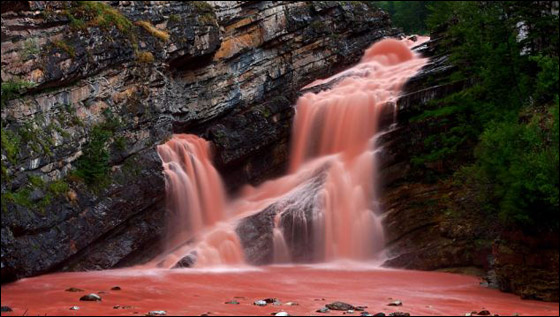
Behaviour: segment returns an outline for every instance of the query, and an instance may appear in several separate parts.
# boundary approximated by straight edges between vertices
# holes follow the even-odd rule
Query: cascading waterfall
[[[296,260],[294,245],[309,245],[312,251],[307,260],[318,261],[340,259],[366,260],[372,258],[382,250],[384,242],[376,196],[378,177],[376,173],[376,136],[380,131],[380,123],[386,114],[387,107],[394,105],[404,82],[424,65],[425,61],[412,53],[409,47],[420,42],[385,39],[368,48],[359,64],[330,78],[316,81],[306,88],[325,83],[333,85],[330,89],[316,93],[307,93],[298,100],[294,122],[289,174],[255,188],[247,187],[239,198],[227,202],[221,180],[211,161],[211,147],[207,141],[192,135],[177,135],[157,149],[162,159],[166,178],[168,208],[170,212],[165,254],[162,263],[169,268],[188,255],[197,266],[244,263],[243,246],[234,228],[240,220],[273,205],[278,211],[274,217],[272,232],[274,263],[284,263]]]

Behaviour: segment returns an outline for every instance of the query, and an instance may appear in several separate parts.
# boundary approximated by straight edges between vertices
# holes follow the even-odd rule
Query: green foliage
[[[55,47],[56,47],[67,53],[69,56],[73,58],[76,55],[75,50],[71,45],[66,42],[62,40],[56,40],[52,42],[54,46]]]
[[[80,156],[76,163],[76,169],[75,174],[83,180],[87,184],[94,187],[103,186],[107,183],[107,176],[110,170],[109,161],[109,152],[107,148],[108,142],[112,135],[112,132],[105,129],[101,126],[95,126],[91,131],[88,143],[84,146],[82,156]]]
[[[17,134],[12,131],[2,128],[1,133],[1,143],[2,149],[6,156],[8,160],[15,165],[17,156],[19,149],[21,138]]]
[[[558,228],[557,212],[558,207],[558,90],[559,80],[558,51],[558,16],[551,14],[546,2],[510,2],[466,1],[456,2],[444,1],[431,3],[427,6],[431,12],[426,21],[429,28],[441,30],[445,28],[446,42],[442,46],[450,55],[451,62],[459,69],[448,78],[448,83],[467,80],[469,87],[440,100],[432,101],[412,122],[427,126],[432,133],[423,140],[422,151],[412,161],[419,166],[431,166],[437,163],[454,167],[450,171],[461,169],[455,178],[466,174],[479,193],[488,211],[498,214],[505,223],[527,224],[541,228]],[[472,161],[466,159],[465,151],[473,152]],[[518,37],[520,27],[525,27],[524,36]],[[467,167],[459,166],[473,163]]]
[[[535,115],[529,124],[514,122],[502,122],[485,130],[481,137],[481,141],[475,152],[477,160],[476,165],[470,168],[476,181],[481,187],[492,189],[486,193],[485,200],[490,203],[490,208],[494,208],[504,221],[532,225],[543,224],[558,229],[559,187],[558,109],[558,104],[547,112],[546,118]]]
[[[27,175],[28,179],[27,183],[16,191],[7,191],[2,194],[2,208],[3,212],[7,212],[7,205],[10,204],[18,205],[37,212],[44,212],[46,207],[50,204],[54,198],[63,196],[68,192],[69,186],[67,182],[62,179],[46,183],[40,176],[34,175]],[[39,190],[43,195],[38,198],[32,199],[32,194],[35,190]]]
[[[438,1],[374,1],[373,4],[387,12],[391,17],[394,26],[402,28],[405,33],[410,34],[416,33],[417,34],[426,34],[428,30],[425,22],[430,11],[429,6],[433,3],[440,2]]]
[[[83,28],[87,25],[92,26],[97,26],[103,28],[115,27],[121,32],[126,34],[132,29],[133,25],[131,21],[116,9],[105,3],[98,1],[78,1],[77,6],[68,11],[68,15],[73,25],[78,28]]]
[[[2,82],[1,87],[1,104],[2,108],[5,106],[7,101],[19,97],[23,93],[24,93],[27,88],[33,87],[34,84],[31,82],[20,80],[12,80],[8,81]]]

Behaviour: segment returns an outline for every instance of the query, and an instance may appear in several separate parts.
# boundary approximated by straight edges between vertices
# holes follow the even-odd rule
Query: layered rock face
[[[439,270],[479,275],[487,280],[487,285],[528,298],[558,302],[558,234],[529,234],[500,225],[500,221],[482,210],[475,191],[464,184],[454,184],[448,181],[426,182],[426,171],[414,166],[410,160],[418,153],[422,153],[423,140],[434,134],[440,134],[450,127],[436,119],[411,119],[420,115],[430,101],[443,98],[468,86],[468,81],[450,81],[449,76],[456,67],[449,61],[448,50],[443,43],[445,32],[432,33],[431,41],[415,49],[430,58],[430,62],[414,77],[408,81],[398,102],[398,127],[381,137],[384,150],[380,158],[382,179],[386,180],[383,198],[388,259],[384,265],[392,267],[425,270]],[[459,150],[458,159],[460,164],[468,163],[472,154],[472,146]],[[430,169],[437,170],[442,168],[435,163]]]
[[[158,252],[158,240],[164,229],[164,181],[155,147],[175,133],[198,133],[214,143],[217,166],[232,191],[245,182],[256,184],[283,171],[286,161],[291,118],[297,91],[312,80],[329,75],[357,61],[365,48],[378,39],[396,34],[385,13],[360,2],[241,2],[106,1],[102,2],[8,1],[2,3],[2,255],[2,282],[56,270],[81,270],[100,269],[135,264]]]

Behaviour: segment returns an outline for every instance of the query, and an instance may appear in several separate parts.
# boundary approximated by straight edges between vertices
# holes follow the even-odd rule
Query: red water
[[[233,229],[239,219],[262,210],[268,206],[296,193],[301,196],[291,200],[301,203],[302,208],[291,208],[291,216],[301,223],[312,223],[314,257],[318,261],[341,259],[367,260],[378,256],[384,245],[384,237],[375,196],[378,181],[375,168],[376,134],[380,132],[378,125],[385,108],[395,104],[403,84],[425,64],[426,60],[414,55],[409,47],[416,43],[405,40],[386,39],[376,43],[366,51],[359,64],[330,78],[316,81],[311,86],[345,76],[330,89],[317,93],[308,93],[298,99],[294,123],[289,175],[254,188],[246,188],[240,198],[224,203],[223,186],[211,162],[211,149],[206,141],[191,135],[177,135],[158,149],[164,163],[170,214],[169,243],[171,251],[163,261],[168,268],[186,254],[195,254],[205,261],[197,261],[196,266],[201,267],[208,264],[239,263],[243,261],[243,251]],[[292,257],[286,243],[288,233],[279,223],[282,212],[277,215],[273,231],[274,245],[274,259],[276,263],[290,262]],[[326,180],[318,196],[300,187],[320,169],[326,172]],[[303,210],[309,199],[316,199],[312,213],[293,213],[294,209]],[[216,221],[224,222],[216,227]],[[190,239],[192,243],[184,244]]]
[[[315,94],[307,94],[298,100],[295,121],[290,173],[280,179],[267,182],[256,188],[246,187],[239,199],[227,200],[219,175],[211,163],[212,149],[207,141],[191,135],[177,135],[164,145],[158,147],[166,178],[168,211],[170,215],[164,247],[166,252],[145,266],[127,269],[95,272],[52,274],[18,281],[1,287],[2,305],[10,306],[14,312],[1,315],[122,315],[144,314],[153,310],[166,310],[168,315],[268,315],[282,310],[293,315],[320,315],[314,312],[331,301],[344,301],[354,305],[368,306],[369,313],[402,311],[417,315],[461,315],[468,312],[486,309],[501,315],[558,315],[558,303],[524,301],[513,295],[481,287],[477,278],[452,274],[378,269],[362,264],[327,264],[323,266],[243,267],[243,251],[234,230],[237,221],[291,195],[295,202],[314,199],[318,210],[311,216],[320,238],[316,247],[326,260],[346,258],[359,260],[375,258],[383,245],[383,234],[375,202],[375,150],[375,136],[379,133],[378,122],[383,109],[394,103],[405,80],[414,74],[426,61],[410,53],[409,47],[419,42],[384,40],[368,49],[359,65],[330,78],[316,81],[311,86],[339,78],[340,82],[330,90]],[[286,245],[285,234],[277,215],[273,232],[275,263],[291,262],[290,251]],[[315,175],[318,169],[327,170],[326,182],[319,196],[306,195],[304,183]],[[197,267],[214,267],[210,269],[191,269],[169,270],[181,257],[196,251]],[[260,307],[252,305],[253,301],[270,297],[277,297],[284,305]],[[85,293],[98,293],[104,299],[100,302],[82,302],[78,300]],[[397,299],[403,302],[403,307],[388,307],[388,303]],[[84,293],[65,292],[68,287],[83,288]],[[235,298],[240,305],[224,304]],[[109,290],[118,284],[120,291]],[[343,315],[340,311],[325,315]],[[79,310],[68,310],[73,306],[79,306]],[[285,304],[297,301],[295,306]]]
[[[503,316],[510,316],[516,313],[523,315],[558,315],[558,303],[549,303],[521,300],[516,296],[481,287],[477,278],[443,273],[358,268],[343,270],[339,268],[294,266],[290,267],[269,267],[244,271],[238,270],[227,272],[188,270],[118,270],[101,272],[52,274],[23,280],[1,287],[2,305],[9,305],[15,312],[2,315],[65,315],[142,315],[154,310],[166,310],[168,315],[197,315],[210,312],[210,315],[269,315],[274,312],[285,311],[292,315],[328,315],[342,316],[342,312],[332,311],[326,314],[315,313],[316,310],[333,301],[343,301],[355,305],[365,305],[370,313],[402,311],[417,315],[463,315],[474,310],[479,311],[485,309]],[[260,307],[252,305],[254,301],[270,297],[278,298],[284,305]],[[102,302],[81,302],[78,298],[87,293],[99,293],[102,298]],[[386,306],[392,300],[401,300],[404,306],[398,307]],[[65,292],[68,287],[82,288],[86,292],[78,293]],[[235,298],[240,305],[224,304]],[[114,286],[119,286],[123,289],[119,291],[109,290]],[[299,306],[287,306],[287,302],[297,302]],[[77,312],[68,309],[73,306],[80,306]],[[115,304],[125,308],[114,309]]]

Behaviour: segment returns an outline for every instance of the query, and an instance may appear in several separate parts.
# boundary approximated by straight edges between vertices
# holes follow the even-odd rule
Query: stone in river
[[[69,288],[68,288],[64,291],[71,292],[83,292],[84,290],[79,288],[71,287]]]
[[[1,306],[1,312],[12,312],[13,310],[8,306]]]
[[[77,310],[81,309],[77,306],[73,306],[68,309],[70,310]]]
[[[235,300],[232,300],[224,303],[227,304],[238,305],[240,304],[239,302]]]
[[[394,301],[388,304],[388,306],[402,306],[402,302],[399,300],[395,300],[397,301]]]
[[[157,310],[159,311],[151,311],[146,315],[149,316],[163,316],[167,314],[167,312],[162,310]]]
[[[350,304],[338,301],[328,304],[325,306],[331,310],[346,311],[350,310],[354,310],[354,306],[350,305]]]
[[[121,289],[121,287],[117,286],[115,286],[111,288],[111,290],[116,291],[120,291]]]
[[[80,301],[100,301],[103,299],[98,295],[93,293],[91,294],[85,295],[80,298]]]
[[[267,304],[267,302],[263,300],[259,300],[255,301],[253,305],[260,306],[266,306]]]
[[[390,313],[389,316],[410,316],[410,313],[402,312],[392,312],[394,313]]]
[[[323,307],[317,310],[316,311],[316,312],[321,313],[328,313],[330,311],[327,307]]]

